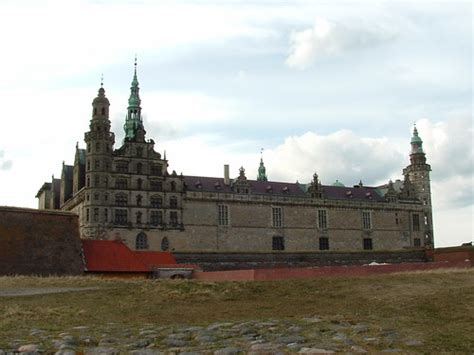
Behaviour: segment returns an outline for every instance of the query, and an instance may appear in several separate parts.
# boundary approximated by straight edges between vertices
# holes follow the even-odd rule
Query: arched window
[[[169,241],[167,237],[164,237],[161,242],[161,247],[162,251],[167,251],[169,248]]]
[[[106,108],[102,107],[101,112],[102,115],[105,115],[105,109]]]
[[[142,196],[141,195],[137,195],[136,198],[136,204],[137,206],[141,206],[142,198]]]
[[[146,234],[142,232],[141,232],[137,235],[136,240],[136,249],[140,250],[141,249],[148,249],[148,242]]]

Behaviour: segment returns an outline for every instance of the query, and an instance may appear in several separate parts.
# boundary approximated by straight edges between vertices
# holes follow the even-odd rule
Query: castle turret
[[[433,236],[432,211],[430,177],[431,166],[426,163],[426,157],[422,146],[423,142],[418,133],[416,126],[415,125],[411,141],[410,164],[403,171],[405,181],[408,181],[411,186],[414,196],[411,196],[422,202],[424,207],[424,215],[419,217],[415,215],[412,219],[412,224],[415,230],[418,224],[422,224],[424,227],[424,245],[427,247],[434,247]],[[422,222],[418,223],[417,219],[422,217]]]
[[[114,134],[110,130],[111,123],[109,119],[109,108],[110,104],[105,95],[102,81],[97,97],[92,101],[92,118],[90,121],[90,131],[85,133],[85,141],[86,145],[85,158],[85,179],[86,193],[83,212],[86,217],[82,219],[87,226],[96,227],[101,223],[108,222],[110,213],[105,206],[104,201],[105,191],[110,187],[109,174],[112,168],[112,157],[113,147],[115,140]]]

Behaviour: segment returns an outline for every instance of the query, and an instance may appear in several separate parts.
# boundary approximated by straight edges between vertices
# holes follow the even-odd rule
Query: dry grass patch
[[[474,270],[468,270],[419,272],[356,278],[325,278],[302,280],[254,282],[221,282],[126,280],[72,277],[68,278],[28,278],[24,277],[0,278],[0,287],[98,287],[97,291],[89,291],[19,297],[0,298],[0,339],[0,349],[10,337],[26,336],[32,328],[44,329],[58,332],[85,325],[98,332],[112,322],[138,329],[145,324],[170,325],[181,324],[204,325],[218,321],[233,321],[274,318],[298,321],[304,317],[318,315],[329,317],[341,317],[352,322],[367,322],[383,329],[394,329],[405,337],[423,340],[427,352],[448,351],[467,351],[474,348],[474,319],[472,310],[474,306]]]

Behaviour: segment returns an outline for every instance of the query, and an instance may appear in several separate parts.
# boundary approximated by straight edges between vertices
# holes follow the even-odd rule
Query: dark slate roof
[[[360,187],[348,187],[330,186],[322,185],[324,194],[328,199],[347,200],[353,199],[358,200],[386,201],[379,193],[377,188],[373,187],[368,187],[364,186]]]
[[[306,195],[299,183],[289,183],[266,181],[246,180],[250,183],[253,194],[271,194],[276,195],[299,196],[304,196]],[[188,191],[196,191],[217,192],[232,193],[233,191],[230,186],[224,185],[224,178],[193,176],[185,176],[185,182]],[[231,184],[237,180],[235,179],[231,180]],[[271,191],[266,189],[271,186]]]
[[[267,181],[246,180],[251,184],[252,194],[279,195],[298,197],[310,197],[306,192],[308,185],[293,183]],[[329,199],[344,200],[360,200],[385,201],[379,193],[376,187],[344,187],[323,185],[324,196]],[[231,186],[224,185],[224,179],[222,178],[195,176],[185,176],[185,183],[188,191],[204,192],[210,192],[233,193]],[[236,181],[231,179],[231,184]]]

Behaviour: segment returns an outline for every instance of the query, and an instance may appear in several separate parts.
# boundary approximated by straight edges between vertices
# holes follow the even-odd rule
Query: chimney
[[[224,166],[224,184],[228,186],[229,184],[230,186],[229,170],[229,166],[230,165],[226,164]]]

